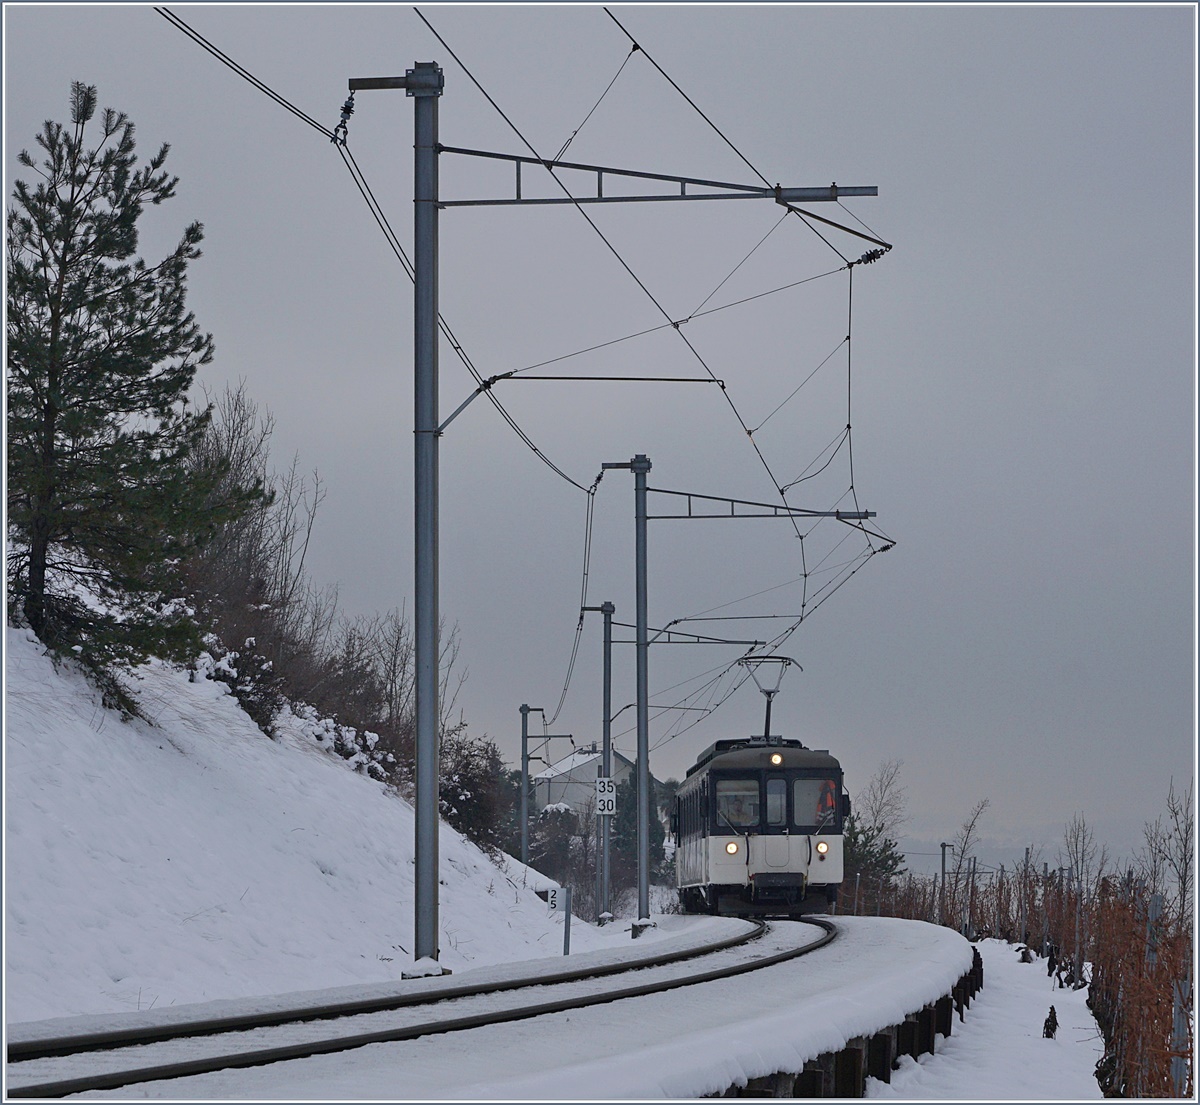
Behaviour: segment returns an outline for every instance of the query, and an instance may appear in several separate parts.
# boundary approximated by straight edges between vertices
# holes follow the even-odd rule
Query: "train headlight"
[[[819,841],[815,846],[817,853],[823,856],[829,852],[829,844],[825,841]]]
[[[780,753],[776,752],[771,754],[770,759],[770,763],[774,766],[778,766],[782,764],[783,758]]]
[[[730,855],[735,855],[738,851],[739,847],[737,842],[730,841],[732,842],[727,843],[724,850]]]

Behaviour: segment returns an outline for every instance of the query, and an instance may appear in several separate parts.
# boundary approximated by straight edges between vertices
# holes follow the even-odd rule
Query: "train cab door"
[[[785,778],[768,776],[765,782],[765,815],[764,831],[760,837],[763,864],[769,869],[787,870],[791,863],[791,837],[788,832],[787,803],[787,782]]]

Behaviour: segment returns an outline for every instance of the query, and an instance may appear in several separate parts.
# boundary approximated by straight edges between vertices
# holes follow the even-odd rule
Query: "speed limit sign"
[[[616,802],[617,788],[615,780],[609,777],[597,777],[596,782],[596,812],[598,816],[613,816],[616,812]]]

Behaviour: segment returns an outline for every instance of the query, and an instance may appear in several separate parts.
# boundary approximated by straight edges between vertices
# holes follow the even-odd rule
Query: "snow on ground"
[[[55,669],[28,633],[9,630],[6,645],[5,1019],[14,1037],[35,1029],[15,1022],[80,1015],[76,1029],[187,1015],[183,1004],[216,1001],[224,1008],[281,1004],[281,993],[338,988],[338,997],[439,984],[437,979],[398,981],[411,960],[413,849],[412,808],[380,785],[347,769],[343,760],[296,732],[272,742],[253,727],[222,684],[152,664],[141,673],[140,694],[156,724],[120,721],[77,674]],[[847,938],[763,982],[731,982],[718,994],[705,986],[626,1004],[491,1028],[469,1037],[439,1037],[251,1071],[117,1092],[110,1096],[403,1099],[441,1097],[538,1099],[688,1097],[802,1063],[805,1057],[894,1019],[939,994],[970,962],[966,941],[942,928],[887,919],[841,918]],[[935,1055],[904,1061],[890,1086],[871,1082],[873,1096],[945,1100],[1073,1100],[1100,1096],[1091,1070],[1100,1047],[1081,992],[1051,991],[1042,966],[1018,964],[1013,948],[986,943],[984,990]],[[546,880],[510,861],[504,871],[445,827],[441,839],[441,961],[456,974],[510,972],[521,959],[561,964],[562,924],[532,891]],[[571,954],[629,957],[654,942],[693,941],[705,927],[739,921],[660,916],[658,928],[631,942],[628,919],[601,930],[574,920]],[[1059,1039],[1043,1040],[1040,1027],[1052,1001],[1059,1012]]]
[[[668,992],[475,1030],[380,1045],[263,1068],[222,1072],[164,1083],[128,1087],[113,1096],[216,1099],[427,1100],[440,1099],[517,1101],[691,1099],[780,1070],[798,1070],[807,1059],[840,1047],[847,1038],[876,1031],[944,993],[972,964],[971,946],[955,932],[920,922],[853,917],[841,919],[839,938],[826,948],[761,972],[696,985]],[[807,934],[809,926],[782,922]]]
[[[923,1055],[919,1063],[908,1057],[901,1058],[901,1069],[893,1073],[890,1085],[868,1079],[867,1097],[911,1099],[1032,1101],[1087,1100],[1102,1098],[1094,1069],[1104,1050],[1098,1028],[1085,1003],[1087,990],[1058,989],[1052,977],[1047,977],[1045,959],[1021,964],[1016,947],[993,939],[978,943],[984,962],[984,987],[960,1023],[956,1018],[950,1039],[938,1037],[935,1056]],[[1059,1025],[1055,1039],[1043,1037],[1043,1025],[1053,1004]]]
[[[143,669],[137,693],[156,724],[120,721],[78,674],[56,670],[30,634],[9,629],[6,644],[5,1021],[154,1008],[185,1003],[397,979],[412,962],[414,843],[412,808],[381,785],[347,769],[341,758],[294,734],[273,742],[256,729],[221,683],[153,664]],[[503,871],[460,835],[443,826],[440,842],[440,943],[442,965],[455,969],[562,953],[562,923],[532,891],[547,880],[512,860]],[[630,942],[628,924],[597,929],[574,920],[570,938],[573,952]]]

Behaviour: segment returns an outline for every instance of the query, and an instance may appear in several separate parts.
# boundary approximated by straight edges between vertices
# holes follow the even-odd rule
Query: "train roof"
[[[688,769],[685,778],[708,766],[741,767],[758,765],[768,751],[782,751],[785,756],[785,766],[795,767],[840,769],[840,762],[826,750],[809,749],[799,741],[790,739],[755,737],[751,738],[718,740],[699,756],[695,765]],[[719,757],[721,763],[713,765]]]

